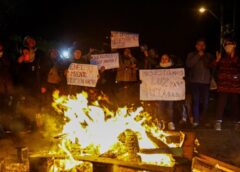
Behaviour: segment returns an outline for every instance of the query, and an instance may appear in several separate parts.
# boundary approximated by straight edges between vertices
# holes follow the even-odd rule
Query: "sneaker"
[[[170,131],[175,130],[175,126],[173,122],[169,122],[168,125],[168,130],[172,130]]]
[[[180,120],[179,123],[181,125],[183,125],[187,123],[187,119],[184,118]]]
[[[195,128],[199,126],[199,123],[198,122],[194,122],[192,125],[194,129]]]
[[[216,131],[221,131],[222,129],[222,121],[218,121],[216,122],[214,127]]]

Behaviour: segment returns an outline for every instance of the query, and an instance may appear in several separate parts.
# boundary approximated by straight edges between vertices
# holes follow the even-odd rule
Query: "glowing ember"
[[[65,123],[62,129],[62,140],[59,146],[61,152],[65,154],[69,159],[64,163],[65,170],[68,170],[82,163],[73,159],[75,154],[79,156],[87,155],[96,156],[100,156],[104,155],[108,157],[113,157],[119,159],[127,154],[126,144],[120,141],[120,136],[126,131],[132,130],[136,134],[140,150],[141,149],[157,148],[157,147],[149,138],[147,134],[148,133],[157,138],[170,147],[180,147],[182,143],[178,144],[167,142],[166,138],[169,134],[159,129],[156,124],[152,122],[152,118],[148,113],[144,112],[142,107],[140,107],[135,110],[126,107],[120,108],[114,112],[105,107],[101,107],[98,101],[91,103],[88,102],[88,95],[84,92],[73,97],[67,96],[59,96],[59,92],[57,91],[53,94],[54,99],[53,106],[59,113],[63,113],[65,118]],[[147,155],[136,153],[140,156],[143,163],[155,164],[165,166],[173,166],[175,162],[172,156],[168,154],[153,154]],[[181,135],[184,139],[184,134]]]

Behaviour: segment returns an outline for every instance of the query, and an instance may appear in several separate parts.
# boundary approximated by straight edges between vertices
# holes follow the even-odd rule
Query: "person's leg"
[[[193,106],[192,96],[189,92],[186,96],[185,102],[185,106],[187,111],[187,118],[189,119],[190,123],[193,123],[193,115],[192,104]]]
[[[201,121],[205,121],[206,119],[206,113],[208,109],[209,97],[209,84],[201,84],[200,89],[200,95],[202,99],[202,109],[200,117]]]
[[[174,114],[173,116],[174,110],[173,111],[174,106],[174,102],[172,101],[167,101],[167,105],[166,109],[167,107],[168,119],[168,130],[175,130],[175,126],[173,120],[174,122]]]
[[[224,111],[227,101],[228,97],[228,93],[219,93],[218,98],[217,105],[216,116],[217,114],[216,119],[217,121],[222,122],[223,115]]]
[[[232,112],[234,116],[234,118],[238,123],[240,121],[240,117],[239,106],[239,95],[237,94],[231,94],[232,108]]]
[[[215,127],[214,125],[215,130],[220,131],[221,131],[222,127],[221,126],[223,116],[225,107],[226,105],[229,94],[227,93],[219,93],[218,98],[217,105],[216,116],[216,120]]]
[[[191,85],[191,89],[193,101],[193,113],[194,123],[197,125],[199,122],[199,117],[200,113],[199,115],[200,98],[199,88],[199,84],[194,83],[192,84]]]
[[[167,104],[166,109],[167,107],[168,122],[173,122],[174,120],[174,114],[173,116],[174,110],[173,111],[174,106],[174,102],[172,101],[167,101],[166,104]]]
[[[159,119],[164,121],[167,122],[168,122],[167,107],[166,108],[167,104],[166,101],[158,101],[157,105],[158,103],[159,114],[158,112],[159,118]]]

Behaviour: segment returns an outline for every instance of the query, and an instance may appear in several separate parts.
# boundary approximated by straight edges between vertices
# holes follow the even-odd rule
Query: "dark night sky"
[[[131,1],[107,1],[73,0],[62,1],[48,0],[0,0],[1,10],[5,10],[4,6],[13,8],[13,12],[3,17],[2,22],[8,24],[3,33],[15,33],[25,35],[29,34],[51,40],[56,40],[64,42],[77,40],[82,44],[89,46],[92,44],[94,46],[100,42],[104,41],[110,30],[114,30],[134,32],[140,33],[141,42],[149,45],[158,49],[160,53],[167,52],[182,56],[191,49],[196,38],[201,37],[206,37],[209,43],[209,46],[212,51],[215,51],[218,45],[219,33],[219,26],[218,21],[213,18],[209,13],[203,16],[199,16],[196,9],[203,4],[219,15],[220,0],[181,0],[155,0],[149,1],[145,0]],[[225,23],[232,23],[232,18],[233,0],[223,0],[225,19]],[[239,8],[237,5],[237,22],[239,17]],[[239,23],[236,24],[238,28]]]

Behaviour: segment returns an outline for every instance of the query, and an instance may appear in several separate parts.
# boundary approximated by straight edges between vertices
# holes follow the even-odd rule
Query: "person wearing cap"
[[[225,108],[228,101],[231,100],[231,106],[232,112],[234,116],[238,122],[236,123],[236,127],[239,128],[240,120],[239,102],[240,86],[240,61],[238,56],[236,52],[236,42],[233,38],[229,37],[227,37],[224,41],[223,48],[224,46],[224,52],[222,57],[218,51],[216,54],[216,59],[214,63],[217,69],[217,84],[218,94],[217,108],[216,113],[217,117],[215,125],[215,130],[220,131],[222,128],[222,121]]]

